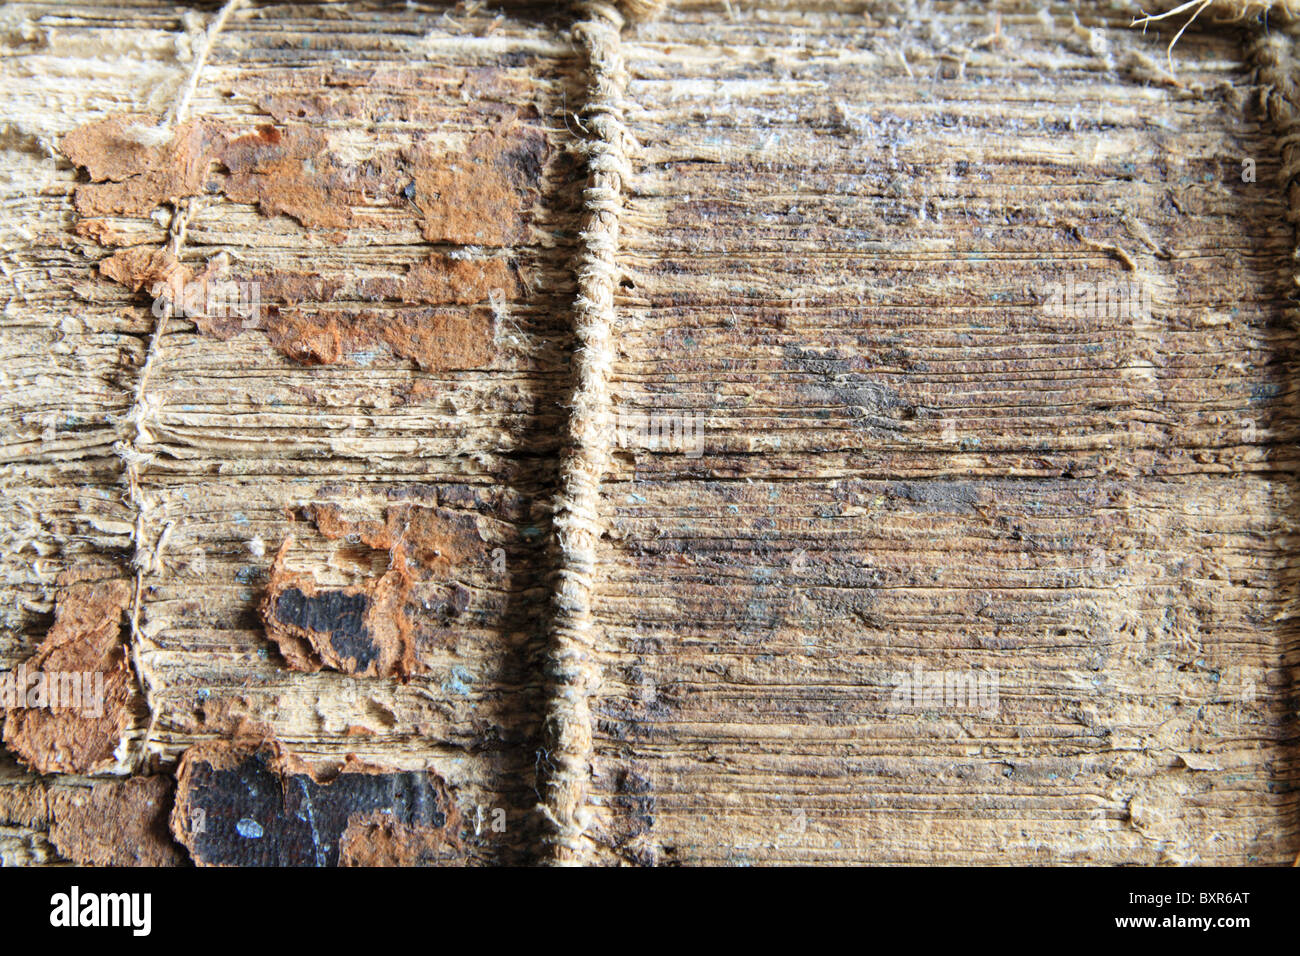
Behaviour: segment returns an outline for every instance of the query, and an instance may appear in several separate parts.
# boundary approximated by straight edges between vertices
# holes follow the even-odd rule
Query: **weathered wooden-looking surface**
[[[1300,853],[1297,762],[1295,258],[1277,131],[1255,101],[1251,27],[1198,23],[1164,59],[1173,28],[1130,30],[1131,9],[1112,3],[731,3],[678,5],[623,32],[626,125],[640,145],[623,191],[612,403],[619,419],[700,422],[699,445],[652,450],[620,430],[601,496],[607,529],[594,594],[602,683],[592,700],[592,862],[1283,863]],[[288,825],[245,854],[246,828],[193,833],[194,808],[224,820],[233,784],[269,774],[334,805],[337,844],[315,862],[523,862],[536,854],[546,635],[556,554],[549,524],[571,383],[573,271],[583,199],[582,63],[562,6],[254,5],[234,13],[215,40],[189,110],[186,149],[141,166],[107,118],[133,113],[151,123],[174,103],[215,5],[181,21],[169,4],[12,3],[2,13],[4,316],[1,667],[17,669],[52,632],[56,596],[91,594],[74,581],[141,583],[133,662],[130,725],[115,758],[89,772],[34,773],[0,757],[0,861],[269,862],[295,839]],[[156,321],[144,286],[178,265],[120,257],[173,245],[191,275],[212,267],[261,289],[264,316],[254,329],[181,317],[169,322],[137,395]],[[384,652],[354,674],[305,630],[314,588],[361,607]],[[995,707],[894,706],[900,674],[996,675]],[[1145,290],[1151,310],[1052,313],[1049,288],[1070,278]],[[176,846],[164,831],[176,773],[186,780]],[[333,782],[310,768],[356,756]],[[435,815],[390,814],[426,799]]]

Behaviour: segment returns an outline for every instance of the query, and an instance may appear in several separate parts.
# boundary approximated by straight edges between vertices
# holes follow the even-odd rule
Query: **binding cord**
[[[621,52],[620,32],[626,20],[618,8],[605,2],[579,3],[580,20],[572,32],[587,60],[587,97],[578,119],[589,137],[580,147],[587,160],[588,180],[584,195],[584,217],[575,267],[578,289],[575,305],[574,389],[554,520],[560,553],[547,664],[550,699],[545,720],[539,812],[543,819],[548,863],[577,866],[587,861],[593,843],[586,835],[592,814],[587,804],[593,751],[589,700],[600,683],[600,668],[592,606],[597,550],[603,529],[599,488],[610,461],[609,377],[614,356],[612,337],[616,321],[614,298],[619,276],[616,261],[624,185],[630,174],[628,156],[633,144],[622,120],[627,77]],[[660,5],[637,3],[640,12]]]

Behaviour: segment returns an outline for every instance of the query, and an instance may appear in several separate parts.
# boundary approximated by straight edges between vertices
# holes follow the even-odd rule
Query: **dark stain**
[[[523,182],[533,183],[540,180],[546,153],[546,140],[540,135],[524,136],[517,147],[503,151],[500,160],[509,169],[514,171]]]
[[[375,660],[378,652],[363,621],[371,601],[366,595],[329,591],[309,597],[297,588],[289,588],[279,595],[276,604],[276,615],[281,622],[304,630],[328,635],[331,645],[339,656],[355,660],[357,670],[362,670]]]
[[[616,779],[617,794],[612,802],[619,812],[620,824],[615,839],[618,850],[629,862],[643,866],[654,866],[658,860],[650,836],[654,830],[657,802],[649,778],[635,769],[622,769]]]
[[[185,786],[186,841],[196,861],[205,865],[258,866],[338,866],[341,840],[351,818],[379,815],[397,825],[417,829],[441,829],[448,824],[451,800],[432,775],[418,772],[344,772],[328,782],[320,782],[307,773],[277,774],[270,754],[262,750],[223,770],[204,760],[188,765]]]
[[[979,488],[970,482],[957,482],[938,480],[926,481],[893,483],[889,487],[890,494],[920,505],[930,505],[934,510],[945,511],[956,510],[960,511],[969,510],[979,503]]]

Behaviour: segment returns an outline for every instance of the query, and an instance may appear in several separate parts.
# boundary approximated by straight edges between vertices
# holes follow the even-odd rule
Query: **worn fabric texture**
[[[1300,853],[1297,749],[1296,232],[1300,203],[1294,2],[808,1],[571,4],[135,3],[13,3],[1,10],[0,267],[3,295],[0,677],[43,675],[1,702],[0,862],[177,865],[972,863],[1290,864]],[[298,793],[325,809],[305,823]]]

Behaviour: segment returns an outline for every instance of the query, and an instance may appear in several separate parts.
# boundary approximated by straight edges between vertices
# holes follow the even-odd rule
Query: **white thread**
[[[222,30],[231,14],[243,6],[248,0],[228,0],[205,31],[201,44],[195,55],[194,63],[177,99],[156,126],[134,124],[124,131],[125,138],[148,147],[160,146],[172,140],[174,128],[184,121],[197,88],[201,74],[217,36]]]
[[[143,770],[159,717],[159,709],[155,702],[155,680],[143,662],[143,634],[140,628],[144,575],[158,566],[172,525],[165,527],[151,550],[145,542],[147,517],[153,507],[140,487],[140,469],[155,457],[138,446],[152,442],[147,422],[158,411],[159,401],[146,396],[150,375],[161,354],[168,317],[165,313],[157,319],[137,384],[134,404],[123,423],[135,426],[130,439],[116,442],[113,448],[123,463],[129,502],[137,514],[133,535],[133,565],[135,578],[130,614],[130,649],[132,661],[149,714],[149,719],[137,753],[137,767]],[[184,120],[215,39],[224,27],[230,15],[247,0],[229,0],[207,28],[193,67],[179,98],[157,127],[130,127],[131,138],[143,145],[159,145],[170,140],[172,128]],[[195,200],[187,199],[175,203],[169,229],[169,245],[172,256],[179,262]]]

